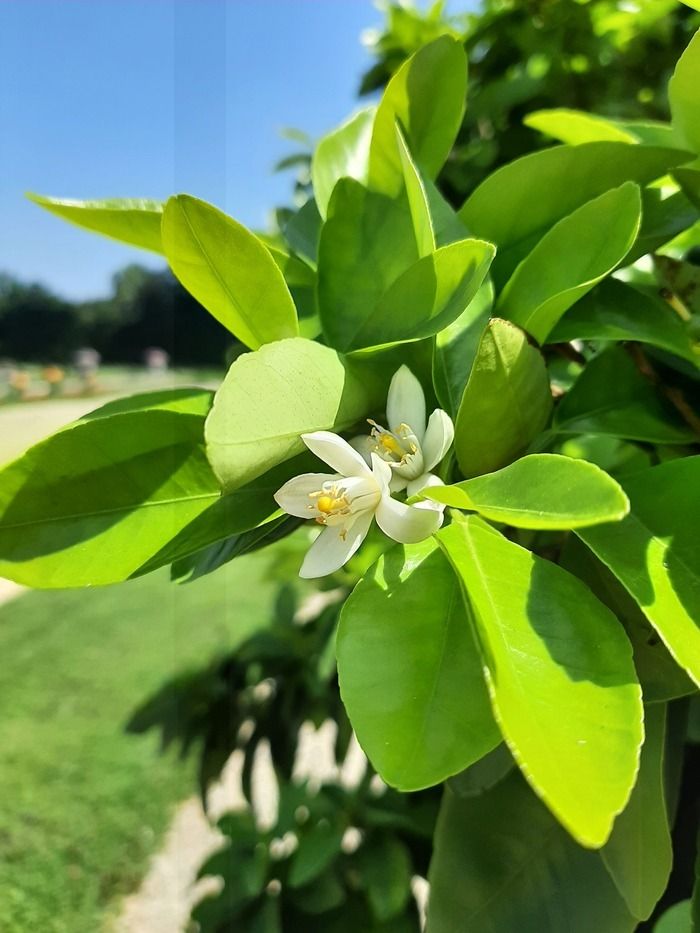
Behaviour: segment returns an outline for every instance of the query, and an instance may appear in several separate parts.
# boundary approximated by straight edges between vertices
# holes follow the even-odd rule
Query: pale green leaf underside
[[[490,709],[478,653],[464,611],[458,580],[433,540],[416,545],[394,548],[381,557],[354,590],[343,608],[337,641],[337,654],[341,695],[361,745],[384,781],[402,790],[411,791],[434,785],[479,759],[502,741]]]

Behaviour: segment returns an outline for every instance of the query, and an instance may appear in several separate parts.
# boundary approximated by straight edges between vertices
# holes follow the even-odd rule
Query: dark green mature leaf
[[[580,848],[554,820],[515,771],[512,775],[478,798],[460,798],[446,790],[435,835],[435,848],[429,874],[431,893],[428,910],[429,933],[592,933],[630,933],[637,926],[604,868],[599,854]]]
[[[663,914],[653,928],[654,933],[695,933],[692,923],[692,904],[690,899],[686,899],[675,904],[667,910]],[[689,0],[682,0],[690,5]]]
[[[341,431],[348,428],[366,414],[381,393],[367,374],[357,375],[333,350],[301,337],[270,344],[253,353],[243,354],[234,362],[216,395],[206,426],[207,454],[215,472],[225,490],[229,491],[244,485],[281,462],[305,450],[300,434],[324,429]]]
[[[378,922],[382,923],[403,912],[411,895],[412,864],[410,854],[402,841],[393,835],[383,834],[371,836],[358,852],[356,865],[367,893],[374,917]]]
[[[322,874],[341,852],[341,846],[344,830],[344,826],[336,826],[327,820],[320,820],[306,833],[301,836],[298,847],[292,856],[291,861],[288,882],[291,887],[301,887],[316,879]]]
[[[460,126],[464,110],[467,84],[467,64],[463,46],[458,40],[445,35],[422,47],[404,63],[388,83],[378,107],[371,141],[369,164],[369,185],[375,190],[394,195],[402,188],[402,170],[395,132],[397,120],[404,131],[409,149],[422,169],[432,178],[436,177],[451,149]]]
[[[586,296],[561,319],[547,339],[549,343],[568,342],[576,339],[622,341],[632,340],[653,345],[700,365],[700,349],[691,339],[685,324],[666,301],[641,291],[628,284],[614,279],[608,279]]]
[[[696,439],[693,431],[639,370],[629,355],[620,347],[615,346],[601,353],[588,363],[572,388],[560,403],[555,412],[553,430],[560,434],[599,434],[659,444],[685,444]]]
[[[415,790],[436,784],[482,757],[500,742],[500,734],[492,717],[477,651],[465,615],[457,579],[432,540],[417,545],[393,548],[379,559],[354,590],[343,608],[337,640],[338,671],[342,698],[361,745],[384,781],[403,790]]]
[[[0,575],[36,587],[59,587],[108,584],[128,578],[220,498],[220,489],[204,455],[203,436],[204,418],[211,403],[211,393],[201,390],[176,390],[172,393],[155,393],[153,409],[148,409],[148,396],[137,396],[132,410],[128,410],[128,399],[104,407],[38,444],[0,473]]]
[[[620,523],[576,532],[610,569],[634,598],[659,634],[677,663],[700,685],[700,556],[697,532],[700,521],[700,456],[672,460],[624,479],[622,483],[631,501],[631,514]]]
[[[565,529],[588,526],[621,519],[629,512],[629,503],[622,489],[614,479],[592,463],[555,454],[535,454],[524,457],[496,472],[478,477],[450,486],[433,487],[425,490],[425,497],[455,508],[478,512],[488,519],[517,527],[537,529]]]
[[[635,601],[611,572],[578,537],[572,536],[567,541],[559,560],[561,566],[581,579],[601,601],[609,607],[623,624],[633,647],[634,661],[642,689],[645,703],[664,702],[691,694],[697,690],[696,686],[673,659],[668,650],[646,618]]]
[[[328,218],[322,230],[319,248],[319,268],[318,291],[321,319],[326,338],[330,344],[341,350],[348,349],[365,320],[392,283],[420,258],[416,242],[408,200],[405,193],[393,199],[369,190],[353,179],[341,179],[335,187],[328,209]]]
[[[491,244],[476,239],[465,239],[440,248],[416,262],[397,279],[380,298],[374,308],[365,309],[364,320],[356,318],[357,330],[346,349],[356,349],[429,337],[446,327],[461,315],[481,287],[495,252]]]
[[[673,126],[682,136],[694,152],[700,152],[700,104],[697,91],[700,83],[700,31],[693,38],[678,61],[668,89]]]
[[[479,795],[488,790],[500,781],[516,767],[513,757],[505,743],[501,743],[483,758],[458,774],[448,779],[447,785],[453,793],[461,797],[469,797]]]
[[[493,271],[497,282],[501,287],[520,262],[550,228],[559,220],[593,198],[630,180],[643,186],[691,158],[691,154],[660,147],[633,145],[617,142],[595,142],[576,146],[558,146],[525,156],[501,168],[488,177],[472,194],[459,212],[471,233],[494,243],[499,248]]]
[[[548,231],[516,269],[498,299],[496,313],[515,322],[542,343],[564,313],[578,300],[620,264],[634,243],[641,221],[641,201],[639,188],[635,184],[628,182],[593,199],[563,218]]]
[[[285,239],[292,251],[316,266],[320,234],[323,222],[314,198],[310,198],[298,211],[293,213],[282,225],[282,231]]]
[[[582,846],[599,847],[607,841],[615,816],[625,807],[634,784],[643,734],[641,692],[633,666],[631,646],[615,617],[580,581],[559,567],[511,542],[474,515],[441,530],[436,537],[461,580],[477,633],[494,712],[510,749],[529,782],[557,818]]]
[[[163,207],[162,202],[148,199],[134,199],[76,200],[53,198],[30,193],[28,196],[31,201],[63,219],[83,228],[128,244],[160,253],[164,252],[161,240],[161,222]]]
[[[684,168],[677,168],[673,174],[687,198],[694,204],[696,208],[700,208],[700,170],[692,168]]]
[[[666,704],[645,707],[645,739],[641,754],[639,775],[627,807],[617,818],[610,838],[601,851],[602,858],[632,914],[639,919],[648,919],[666,888],[672,867],[673,855],[665,800],[664,777],[664,764]]]
[[[525,333],[510,322],[492,319],[483,333],[471,373],[463,394],[456,419],[455,450],[462,473],[468,477],[490,472],[503,466],[517,457],[546,425],[552,405],[548,376],[543,358],[537,349],[529,344]]]
[[[369,163],[369,146],[371,138],[376,108],[370,107],[360,111],[320,140],[313,155],[311,170],[313,188],[317,206],[321,216],[325,217],[333,189],[338,180],[343,177],[350,177],[366,183]]]
[[[455,321],[436,334],[434,346],[432,375],[435,392],[442,407],[454,418],[458,410],[467,381],[475,359],[481,338],[489,318],[493,300],[493,287],[488,279],[466,309]]]
[[[700,218],[699,210],[681,190],[668,194],[659,188],[648,188],[643,191],[642,222],[636,242],[626,257],[624,264],[628,266],[646,254],[653,253],[695,224]]]
[[[245,344],[253,349],[271,341],[294,336],[298,333],[296,309],[281,271],[268,250],[250,231],[211,205],[187,195],[179,195],[169,199],[163,213],[162,229],[163,245],[171,269],[186,289],[222,324]]]

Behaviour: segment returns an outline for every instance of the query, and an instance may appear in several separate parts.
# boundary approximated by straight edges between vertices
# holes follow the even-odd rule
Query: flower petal
[[[421,492],[425,488],[433,486],[444,485],[443,481],[436,475],[431,473],[425,473],[414,480],[407,484],[407,496],[410,497],[414,496]]]
[[[369,433],[351,438],[349,442],[350,446],[360,454],[368,465],[371,467],[371,454],[376,444],[374,439]]]
[[[437,408],[430,416],[424,438],[422,448],[424,460],[425,470],[429,471],[443,459],[454,439],[454,426],[451,418],[446,412]]]
[[[351,526],[326,526],[313,543],[306,555],[299,573],[301,578],[314,578],[324,576],[334,572],[342,567],[358,549],[367,534],[373,518],[373,511],[367,511],[359,514]]]
[[[319,431],[300,435],[302,439],[308,448],[318,457],[338,472],[345,476],[368,476],[371,471],[361,455],[351,447],[349,443],[338,435],[328,431]]]
[[[421,508],[417,506],[410,506],[384,495],[376,511],[376,517],[378,525],[387,536],[400,543],[407,544],[419,542],[430,536],[440,528],[443,520],[442,512],[429,508]]]
[[[374,477],[379,486],[382,493],[387,493],[394,474],[390,465],[375,453],[371,453],[372,472]]]
[[[407,366],[402,365],[393,376],[388,392],[387,407],[388,426],[390,431],[395,431],[402,424],[409,425],[421,443],[425,433],[426,417],[425,396],[420,383]]]
[[[318,492],[322,487],[323,483],[340,479],[339,474],[311,473],[306,473],[293,478],[283,485],[274,495],[276,502],[288,514],[302,518],[308,519],[313,517],[309,508],[313,503],[310,497],[312,493]]]

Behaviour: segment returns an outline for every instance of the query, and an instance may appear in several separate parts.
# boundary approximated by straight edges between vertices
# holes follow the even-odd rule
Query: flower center
[[[373,450],[385,460],[395,464],[406,464],[419,450],[411,427],[403,423],[393,431],[389,431],[370,419],[369,421],[372,426],[371,437],[375,442]]]
[[[325,482],[320,490],[309,494],[310,499],[316,500],[309,505],[310,510],[316,512],[315,521],[320,524],[328,524],[329,520],[335,517],[348,515],[351,511],[349,499],[343,486],[336,482]]]

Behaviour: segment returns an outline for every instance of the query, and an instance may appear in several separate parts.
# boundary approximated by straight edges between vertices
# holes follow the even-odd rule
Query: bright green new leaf
[[[517,527],[536,529],[569,529],[619,520],[629,512],[629,503],[622,489],[614,479],[594,464],[555,454],[536,454],[524,457],[496,472],[470,479],[452,486],[437,486],[425,490],[424,497],[455,508],[478,512],[488,519]]]
[[[166,393],[156,393],[153,409],[147,407],[148,396],[138,396],[131,411],[126,400],[108,405],[43,441],[2,470],[0,482],[0,575],[34,587],[64,587],[113,583],[129,577],[218,500],[221,492],[204,455],[203,437],[204,417],[211,403],[211,393],[200,390],[174,390],[170,402]]]
[[[430,178],[435,178],[449,154],[460,126],[464,110],[467,84],[467,65],[463,45],[452,37],[444,35],[421,48],[404,63],[389,81],[378,107],[371,140],[369,164],[369,185],[377,191],[396,196],[403,184],[402,169],[395,131],[396,120],[402,126],[409,148],[416,161]]]
[[[398,122],[395,127],[404,180],[417,244],[418,252],[421,257],[432,254],[436,247],[436,243],[431,214],[429,198],[423,178],[409,150]]]
[[[468,477],[491,472],[514,460],[545,427],[552,407],[552,400],[545,363],[539,351],[528,343],[526,335],[514,324],[494,318],[489,323],[483,334],[457,414],[454,448],[461,470]]]
[[[622,347],[615,346],[606,350],[589,362],[571,389],[561,401],[555,412],[553,429],[560,434],[599,434],[652,443],[669,444],[685,444],[696,439],[693,432],[639,370],[629,355]]]
[[[217,393],[205,429],[208,457],[224,489],[229,491],[244,485],[279,463],[305,450],[300,434],[324,429],[340,431],[347,429],[366,414],[380,393],[366,373],[356,376],[332,349],[302,338],[294,338],[268,345],[253,353],[243,354],[234,362]]]
[[[28,198],[36,204],[56,215],[83,228],[128,244],[160,253],[164,252],[161,240],[161,222],[163,207],[162,202],[148,199],[133,199],[77,200],[53,198],[29,193]]]
[[[565,311],[619,265],[632,247],[640,227],[641,217],[641,200],[639,188],[629,181],[618,188],[613,188],[575,210],[552,227],[518,266],[502,292],[496,306],[496,313],[515,322],[540,342],[544,341]]]
[[[579,847],[553,819],[516,771],[480,797],[460,798],[446,790],[437,824],[434,851],[428,876],[432,890],[427,912],[429,933],[630,933],[637,926],[604,868],[599,854]]]
[[[187,195],[179,195],[169,199],[163,213],[162,228],[163,246],[171,269],[186,289],[224,326],[246,345],[254,349],[265,343],[297,335],[298,329],[296,309],[281,271],[267,248],[247,229],[211,205]]]
[[[437,539],[461,579],[469,609],[476,628],[494,713],[512,753],[534,790],[575,839],[584,846],[600,847],[607,841],[615,816],[625,807],[634,786],[643,734],[641,691],[635,674],[630,643],[615,616],[577,579],[558,566],[514,544],[474,515],[439,531]]]
[[[524,118],[523,123],[565,144],[578,145],[589,142],[604,141],[615,141],[627,143],[637,143],[637,137],[631,132],[623,128],[615,121],[583,111],[562,108],[534,111]]]
[[[321,217],[325,218],[328,205],[334,186],[341,177],[352,177],[363,183],[367,181],[369,149],[376,108],[370,107],[360,111],[320,140],[314,152],[311,167],[311,176],[316,203]]]
[[[700,365],[700,347],[691,339],[686,325],[668,303],[657,296],[640,291],[628,284],[612,278],[602,282],[571,309],[558,323],[547,339],[551,343],[569,342],[573,340],[636,341],[653,345]]]
[[[635,599],[666,645],[677,663],[700,685],[700,555],[697,544],[697,531],[700,520],[700,456],[672,460],[626,478],[622,483],[631,501],[631,514],[620,523],[579,531],[579,536],[610,569]]]
[[[458,580],[432,539],[417,545],[391,548],[359,583],[343,607],[337,640],[338,673],[342,698],[358,739],[380,776],[389,784],[407,792],[434,785],[478,760],[502,740],[491,713],[478,654],[464,609]]]
[[[352,350],[432,336],[457,319],[472,301],[484,281],[495,252],[492,245],[481,240],[467,239],[440,248],[430,255],[422,258],[403,273],[380,298],[375,307],[366,309],[364,317],[346,349]]]
[[[353,179],[341,179],[336,185],[328,208],[328,218],[322,229],[319,247],[318,294],[321,320],[327,341],[339,350],[348,350],[364,321],[372,312],[381,297],[396,279],[419,259],[411,214],[405,192],[393,199],[369,190]]]
[[[499,251],[493,271],[498,285],[502,286],[520,262],[553,225],[582,205],[629,180],[643,186],[692,158],[691,154],[668,148],[632,145],[619,142],[596,142],[574,146],[559,146],[529,154],[497,170],[478,186],[460,210],[460,216],[472,234],[494,243]]]
[[[694,152],[700,152],[700,100],[698,96],[698,87],[700,83],[700,30],[695,35],[679,59],[670,81],[668,90],[673,126],[682,136]]]
[[[641,920],[649,917],[667,886],[673,860],[673,855],[666,807],[664,781],[664,765],[666,704],[645,707],[645,739],[641,754],[639,775],[627,807],[617,818],[610,838],[601,851],[602,858],[632,914]]]
[[[493,285],[487,280],[466,309],[453,323],[444,328],[436,334],[433,355],[433,383],[437,397],[443,408],[454,418],[457,412],[479,345],[481,337],[488,321],[493,303]]]

